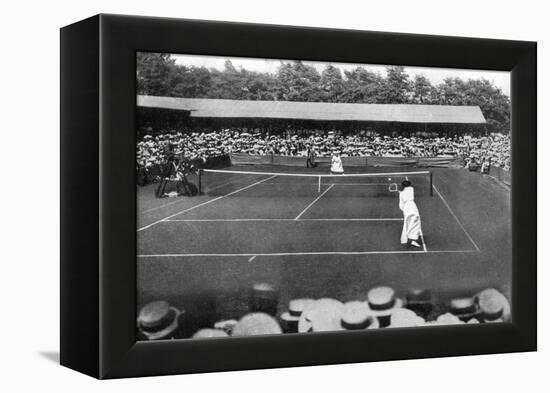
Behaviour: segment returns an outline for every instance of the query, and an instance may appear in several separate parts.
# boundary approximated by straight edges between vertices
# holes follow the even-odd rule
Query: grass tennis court
[[[433,175],[433,196],[430,190],[430,177],[421,173],[408,176],[415,188],[416,201],[421,215],[425,246],[419,249],[402,246],[399,241],[403,223],[397,195],[388,191],[388,183],[401,181],[399,176],[357,177],[348,169],[345,177],[323,177],[320,185],[318,175],[327,173],[326,168],[311,169],[274,167],[261,168],[265,173],[249,174],[250,167],[231,167],[236,173],[205,173],[201,181],[204,194],[199,196],[157,199],[154,195],[154,185],[138,188],[138,306],[152,300],[163,299],[188,310],[213,304],[221,318],[239,317],[246,308],[246,292],[254,282],[265,281],[278,286],[281,294],[280,307],[284,308],[289,299],[295,297],[333,297],[343,300],[359,298],[372,285],[391,285],[399,292],[414,287],[429,288],[446,296],[494,287],[510,295],[511,259],[510,192],[488,177],[460,169],[430,169]],[[289,176],[281,174],[282,170],[289,173],[314,176]]]

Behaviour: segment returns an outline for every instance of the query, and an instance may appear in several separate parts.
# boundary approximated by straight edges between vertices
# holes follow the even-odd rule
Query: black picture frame
[[[536,171],[536,47],[536,42],[528,42],[280,26],[112,15],[101,14],[61,29],[61,364],[97,378],[110,378],[343,363],[514,352],[536,350]],[[222,339],[136,342],[136,280],[135,93],[135,57],[137,51],[289,59],[511,71],[513,169],[512,206],[513,248],[512,323],[423,328],[384,329],[366,332],[326,333]]]

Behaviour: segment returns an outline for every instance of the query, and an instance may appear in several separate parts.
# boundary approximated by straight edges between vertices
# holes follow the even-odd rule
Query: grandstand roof
[[[146,96],[139,95],[137,101],[137,105],[143,107],[188,111],[191,117],[200,118],[253,118],[292,119],[326,121],[372,121],[418,123],[487,123],[478,106],[455,106],[404,104],[374,104],[340,103],[301,102],[283,101],[259,101],[215,99],[180,98],[168,97]]]

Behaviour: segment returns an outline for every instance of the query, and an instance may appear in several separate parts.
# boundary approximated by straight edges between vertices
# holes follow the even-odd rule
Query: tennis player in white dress
[[[342,161],[339,153],[337,152],[332,155],[331,164],[331,168],[330,170],[332,174],[343,174],[344,172]]]
[[[410,181],[406,180],[402,182],[402,189],[399,193],[399,208],[402,210],[404,219],[403,227],[401,237],[401,244],[409,244],[415,247],[421,247],[420,242],[424,240],[421,238],[422,234],[420,216],[416,203],[414,201],[414,189],[412,186]]]

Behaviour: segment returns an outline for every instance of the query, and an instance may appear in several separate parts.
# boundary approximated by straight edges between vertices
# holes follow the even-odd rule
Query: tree
[[[381,103],[389,103],[393,104],[406,103],[410,101],[411,91],[411,85],[403,66],[389,66],[386,70],[387,75],[385,81],[382,86],[380,97]]]
[[[321,101],[321,92],[319,87],[320,75],[314,67],[305,65],[300,61],[296,61],[292,63],[281,63],[277,72],[277,79],[278,83],[277,90],[277,99],[292,101]]]
[[[488,131],[510,132],[510,98],[487,79],[465,80],[455,77],[447,78],[434,87],[425,75],[417,75],[411,82],[403,67],[393,66],[386,68],[386,77],[361,67],[345,72],[343,77],[339,68],[329,63],[320,74],[314,66],[304,64],[300,61],[282,62],[275,74],[250,71],[242,68],[237,69],[230,60],[226,61],[222,70],[180,65],[168,54],[158,53],[138,53],[136,74],[138,94],[147,95],[198,98],[215,98],[249,100],[267,100],[344,102],[357,103],[404,103],[450,105],[468,105],[479,106],[487,121]]]
[[[181,66],[176,69],[174,77],[175,85],[172,91],[174,96],[192,98],[204,98],[208,96],[212,88],[212,79],[209,70],[204,67],[194,67],[188,68],[184,66]]]
[[[245,88],[247,91],[247,99],[252,100],[275,100],[277,93],[277,80],[274,76],[267,73],[248,72],[246,76],[245,83]]]
[[[338,102],[340,99],[344,91],[344,83],[340,69],[330,64],[328,64],[322,72],[320,82],[320,88],[322,91],[322,95],[323,101],[334,102]]]
[[[422,75],[416,75],[412,84],[412,102],[419,104],[430,104],[436,99],[435,94],[435,90],[426,76]]]
[[[171,59],[170,54],[138,52],[137,55],[136,67],[137,89],[138,94],[146,95],[163,96],[170,94],[174,83],[175,60]]]
[[[474,80],[470,79],[463,84],[464,92],[464,101],[466,105],[479,105],[488,123],[488,128],[491,132],[495,131],[508,133],[510,129],[510,99],[500,89],[496,87],[489,81],[485,79]]]
[[[377,103],[381,100],[380,97],[382,86],[384,82],[384,78],[380,74],[369,71],[362,67],[358,67],[353,70],[344,72],[346,78],[344,91],[342,98],[344,102],[359,103]]]
[[[219,71],[215,69],[211,69],[210,71],[212,78],[212,88],[209,94],[209,98],[236,99],[247,99],[247,93],[246,80],[248,71],[244,70],[237,70],[233,65],[231,61],[227,60],[224,65],[224,71]]]
[[[438,103],[442,105],[465,105],[465,90],[464,81],[457,77],[447,77],[442,83],[437,86],[437,91]]]

